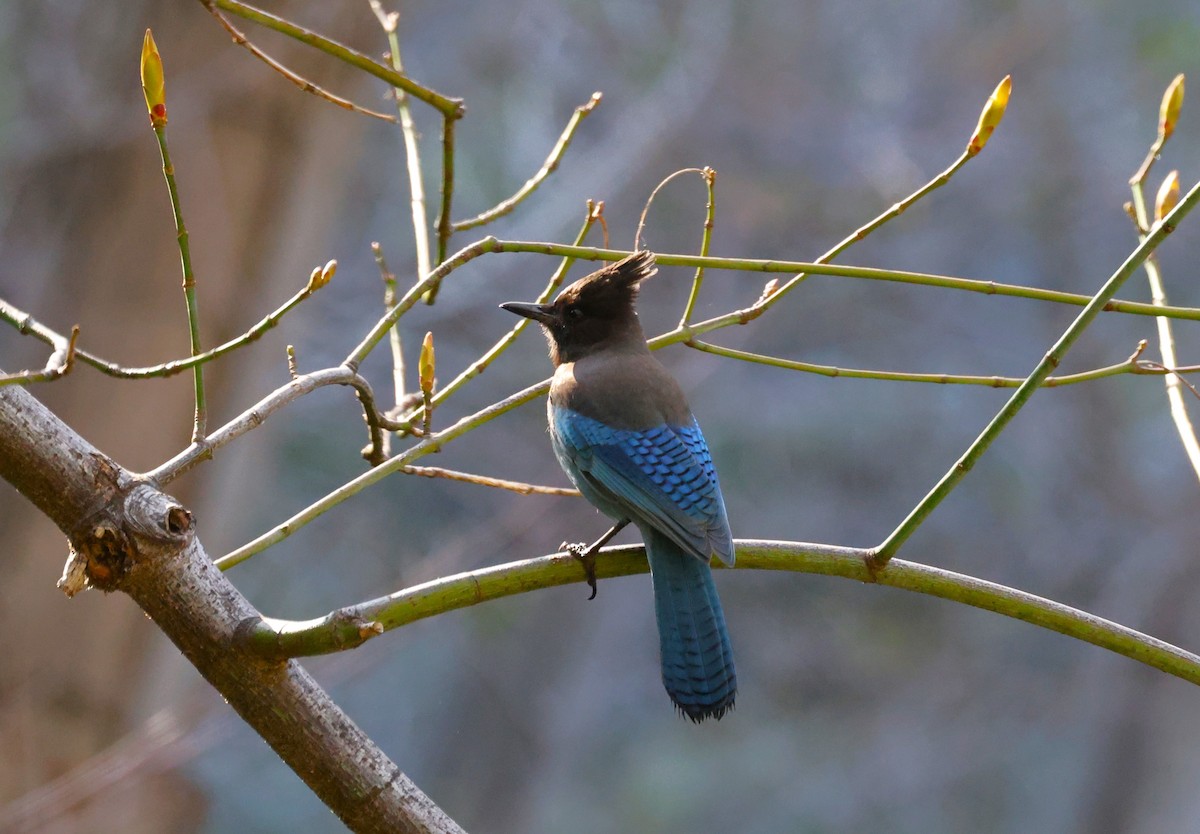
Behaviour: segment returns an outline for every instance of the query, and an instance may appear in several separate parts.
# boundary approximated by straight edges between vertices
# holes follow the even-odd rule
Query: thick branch
[[[127,593],[238,712],[327,805],[353,830],[375,832],[460,831],[458,827],[408,779],[325,693],[298,663],[265,660],[241,648],[235,632],[260,620],[259,614],[213,565],[197,539],[191,514],[175,501],[117,465],[76,434],[22,388],[0,388],[0,473],[66,533],[74,550],[72,561],[95,586]]]
[[[1200,656],[1096,615],[1010,587],[926,565],[893,558],[884,569],[871,573],[865,565],[866,549],[790,542],[738,540],[736,569],[781,570],[836,576],[895,587],[956,601],[1018,619],[1113,651],[1188,681],[1200,685]],[[499,565],[431,581],[306,622],[265,621],[240,634],[264,656],[319,654],[349,648],[384,631],[445,612],[528,591],[585,581],[579,561],[566,553]],[[622,546],[602,550],[596,563],[596,576],[602,579],[647,572],[648,567],[642,546]]]

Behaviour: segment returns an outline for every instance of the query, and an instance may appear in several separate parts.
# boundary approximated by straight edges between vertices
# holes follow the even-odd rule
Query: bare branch
[[[465,113],[462,100],[444,96],[344,45],[262,10],[236,0],[199,0],[207,7],[214,6],[286,35],[326,53],[352,66],[357,67],[424,102],[453,120],[459,118]]]
[[[405,474],[417,475],[430,478],[441,478],[512,491],[524,495],[543,495],[579,497],[581,493],[577,489],[544,486],[455,471],[437,467],[405,466],[400,471]]]
[[[964,603],[1037,625],[1113,651],[1195,684],[1200,684],[1200,656],[1082,610],[1012,588],[939,568],[895,558],[881,571],[871,573],[863,562],[870,552],[864,549],[794,542],[738,540],[736,570],[779,570],[835,576],[899,588]],[[334,612],[314,622],[261,621],[239,635],[265,658],[297,657],[339,651],[362,643],[361,623],[376,624],[373,634],[453,610],[533,590],[586,581],[577,559],[565,552],[445,577]],[[647,572],[644,547],[630,545],[603,549],[596,563],[596,575],[604,579]]]
[[[472,218],[451,223],[454,232],[464,231],[484,225],[510,213],[525,199],[533,193],[557,168],[569,146],[580,123],[592,112],[602,99],[602,93],[594,92],[588,102],[576,108],[571,118],[540,169],[510,197],[502,201],[492,208]]]
[[[311,282],[281,306],[241,335],[217,347],[196,356],[145,367],[125,367],[101,358],[80,348],[76,349],[75,355],[78,360],[95,368],[105,374],[116,378],[137,379],[172,376],[196,366],[216,359],[256,340],[279,323],[283,316],[315,292],[323,283],[315,284]],[[65,341],[65,337],[34,319],[31,315],[0,299],[0,320],[6,321],[24,335],[31,335],[45,343],[56,347],[59,340]]]
[[[73,547],[73,561],[83,565],[88,580],[95,586],[127,593],[278,755],[352,830],[367,832],[461,831],[455,824],[358,728],[296,662],[267,662],[241,647],[235,633],[262,620],[259,614],[213,565],[199,541],[191,514],[177,502],[120,467],[72,431],[25,390],[11,386],[0,390],[0,473],[66,533]]]
[[[55,380],[69,373],[73,367],[76,356],[76,343],[79,333],[79,326],[74,325],[69,337],[64,339],[56,334],[52,341],[54,349],[43,368],[39,370],[28,370],[11,373],[0,373],[0,386],[15,384],[28,384]]]
[[[345,109],[385,121],[396,123],[397,117],[379,112],[361,106],[329,92],[278,62],[254,44],[239,30],[211,3],[205,3],[206,7],[227,31],[235,43],[245,48],[254,56],[302,90]]]

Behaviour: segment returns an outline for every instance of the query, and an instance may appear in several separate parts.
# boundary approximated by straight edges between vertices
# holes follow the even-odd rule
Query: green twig
[[[1154,162],[1158,158],[1165,143],[1173,133],[1183,95],[1183,75],[1177,77],[1167,89],[1160,112],[1160,122],[1158,134],[1141,166],[1130,181],[1132,200],[1132,213],[1139,241],[1143,240],[1150,223],[1144,193],[1144,186]],[[1200,479],[1200,442],[1190,419],[1182,389],[1186,382],[1177,374],[1167,374],[1164,381],[1171,417],[1193,470]],[[1176,367],[1178,362],[1170,319],[1157,316],[1156,323],[1162,364],[1170,369]],[[1166,307],[1168,300],[1156,258],[1150,257],[1144,264],[1153,304],[1159,307]],[[1173,171],[1164,182],[1165,193],[1160,191],[1159,201],[1155,208],[1156,216],[1166,208],[1165,203],[1178,196],[1178,175]]]
[[[550,487],[455,471],[438,467],[408,466],[399,470],[404,474],[415,475],[424,477],[445,479],[502,489],[524,495],[545,495],[569,497],[580,497],[579,491],[572,488]]]
[[[1183,387],[1186,383],[1180,375],[1183,371],[1176,366],[1178,361],[1172,329],[1169,318],[1159,317],[1155,321],[1163,368],[1175,370],[1165,374],[1164,381],[1171,417],[1194,473],[1200,478],[1200,444],[1189,416]],[[1167,298],[1157,260],[1151,256],[1143,265],[1151,292],[1152,303],[1161,306],[1167,306]],[[1134,206],[1141,204],[1141,182],[1132,185],[1135,195]],[[1137,216],[1139,225],[1146,223],[1144,205]],[[1139,233],[1138,240],[1144,240],[1144,235]]]
[[[871,567],[876,570],[885,565],[932,511],[954,488],[1049,375],[1060,363],[1069,349],[1121,286],[1200,200],[1199,182],[1168,215],[1156,224],[1137,248],[1099,290],[978,437],[931,491],[922,499],[903,522],[874,550],[870,559]]]
[[[550,382],[545,380],[463,419],[435,434],[424,434],[422,441],[331,492],[269,531],[216,561],[218,567],[225,571],[276,544],[339,504],[392,473],[398,472],[419,458],[437,451],[456,438],[550,391]],[[375,328],[382,333],[421,297],[427,285],[486,249],[489,238],[459,252],[447,262],[440,264],[426,280],[416,284]],[[521,330],[515,327],[479,360],[430,400],[434,407],[473,377],[478,376],[492,359],[506,348]],[[565,259],[540,297],[547,298],[562,281],[571,262]],[[600,217],[600,206],[588,202],[588,214],[577,239],[582,238]],[[353,371],[368,351],[366,340],[341,367]],[[411,431],[416,420],[425,420],[425,407],[408,416],[407,425],[388,427]]]
[[[715,212],[715,183],[716,173],[714,169],[706,167],[700,171],[706,186],[707,194],[706,212],[699,255],[704,256],[709,255]],[[693,281],[685,307],[680,319],[679,326],[685,327],[693,314],[704,278],[704,266],[696,267]]]
[[[440,405],[470,380],[478,376],[513,343],[523,330],[530,324],[531,320],[522,317],[513,327],[492,346],[445,387],[439,389],[432,399],[432,404],[435,408]],[[544,303],[550,299],[556,289],[561,286],[575,259],[564,258],[535,302]],[[576,238],[576,244],[582,243],[594,223],[602,218],[602,203],[588,201],[585,221]],[[405,419],[410,426],[423,419],[425,406],[421,405],[411,414],[407,415]]]
[[[932,274],[810,262],[717,257],[656,252],[656,262],[661,265],[769,273],[801,272],[838,277],[885,281],[968,291],[977,293],[1052,302],[1084,307],[1091,301],[1091,296],[1002,283]],[[537,253],[559,256],[570,256],[585,260],[616,261],[628,256],[629,251],[526,241],[511,241],[486,238],[459,251],[463,263],[485,253]],[[1172,318],[1200,320],[1200,308],[1174,307],[1157,308],[1153,304],[1115,300],[1104,305],[1105,311],[1151,316],[1165,315]],[[704,332],[734,323],[748,323],[776,303],[785,294],[783,287],[748,308],[692,326],[694,332]]]
[[[401,337],[398,326],[394,326],[389,329],[388,334],[392,357],[392,366],[393,388],[396,409],[400,409],[405,401],[406,386],[405,381],[405,362]],[[384,284],[384,309],[389,309],[396,304],[396,277],[388,268],[379,242],[372,242],[371,247]],[[385,453],[390,455],[390,436],[385,438]]]
[[[363,379],[351,368],[343,365],[300,375],[269,394],[207,437],[200,443],[195,442],[153,470],[140,476],[152,482],[161,488],[195,467],[200,461],[212,457],[214,452],[259,426],[274,413],[318,388],[330,385],[354,386],[359,392],[370,390]],[[377,415],[368,414],[367,420],[383,426],[385,422]]]
[[[635,233],[633,247],[635,251],[645,247],[643,237],[649,213],[652,206],[659,193],[669,184],[677,178],[691,174],[697,174],[708,180],[706,172],[712,170],[693,167],[687,167],[673,172],[661,180],[651,192],[641,211]]]
[[[191,261],[188,232],[182,216],[179,195],[165,135],[165,119],[163,123],[153,122],[152,126],[160,149],[164,175],[168,188],[175,222],[183,276],[183,285],[187,310],[191,353],[193,358],[203,353],[200,341],[198,303],[196,293],[196,283]],[[192,442],[201,442],[206,435],[207,409],[202,364],[196,363],[193,368],[195,403]]]
[[[488,210],[472,218],[456,221],[451,224],[452,230],[456,232],[464,231],[484,225],[510,213],[524,200],[529,196],[555,171],[569,146],[579,125],[594,109],[601,101],[603,95],[599,92],[594,92],[588,102],[576,108],[571,118],[540,169],[518,189],[515,194]]]
[[[1014,297],[1085,307],[1091,300],[1091,296],[995,282],[922,273],[810,262],[733,258],[667,253],[656,253],[656,261],[659,265],[770,273],[801,272],[839,277],[884,281],[968,291],[986,295]],[[628,256],[628,251],[527,241],[510,241],[487,238],[460,251],[467,261],[482,254],[496,252],[519,253],[539,253],[558,256],[572,256],[584,260],[615,261]],[[1114,300],[1104,305],[1103,310],[1148,316],[1166,315],[1178,319],[1200,320],[1200,308],[1173,307],[1157,308],[1152,304]],[[784,295],[783,287],[736,314],[746,320],[736,323],[746,323],[768,309]],[[730,322],[722,317],[692,326],[693,330],[717,321],[720,328]]]
[[[686,345],[701,351],[737,360],[831,377],[867,379],[921,383],[973,385],[994,388],[1017,388],[1026,380],[1012,377],[898,372],[852,369],[803,362],[762,355],[716,345],[692,339]],[[1049,388],[1081,383],[1123,374],[1168,375],[1183,373],[1182,369],[1169,370],[1160,366],[1148,364],[1139,358],[1146,346],[1144,339],[1131,356],[1123,362],[1075,374],[1046,377],[1041,386]]]
[[[418,278],[423,278],[431,268],[428,224],[423,176],[421,168],[418,136],[406,93],[400,88],[393,88],[405,148],[406,166],[410,188],[410,204],[416,256]],[[404,73],[398,34],[399,13],[385,11],[380,0],[368,0],[388,40],[390,62],[395,72]]]
[[[1138,186],[1146,180],[1154,163],[1158,158],[1165,143],[1175,131],[1184,99],[1185,76],[1179,73],[1172,81],[1165,90],[1160,106],[1158,131],[1157,135],[1140,167],[1130,180],[1130,186]]]
[[[75,349],[75,358],[107,375],[115,378],[134,379],[169,377],[218,358],[256,340],[279,323],[283,316],[314,292],[315,288],[310,284],[243,334],[217,347],[196,356],[145,367],[125,367],[99,357],[82,349]],[[54,346],[59,341],[65,341],[66,337],[38,322],[29,314],[0,299],[0,319],[12,325],[22,334],[31,335],[47,344]]]
[[[225,570],[282,541],[341,502],[424,456],[438,451],[449,442],[497,417],[545,394],[549,388],[549,381],[543,381],[468,416],[351,480],[266,533],[217,560],[214,564]]]
[[[707,193],[706,213],[702,236],[700,251],[700,256],[709,256],[712,232],[715,224],[715,188],[716,170],[707,167],[703,170]],[[690,292],[680,324],[686,324],[690,319],[696,305],[704,276],[704,267],[697,267]]]
[[[872,582],[956,601],[1036,625],[1109,650],[1195,684],[1200,684],[1200,656],[1090,613],[1019,590],[958,573],[898,559],[892,561],[887,570],[874,577],[865,567],[866,550],[791,542],[738,540],[736,569],[790,571],[842,577],[861,582]],[[584,581],[577,561],[565,552],[441,578],[305,622],[265,620],[239,634],[264,656],[275,659],[316,655],[352,648],[379,633],[453,610],[525,592]],[[609,578],[647,572],[647,562],[641,545],[602,549],[595,564],[598,578]]]
[[[898,202],[869,222],[865,224],[846,237],[818,259],[818,262],[825,262],[832,259],[852,245],[863,240],[871,233],[889,221],[897,217],[918,201],[937,189],[947,184],[953,175],[969,160],[975,156],[968,151],[964,153],[942,172],[904,199]]]
[[[393,88],[405,151],[410,197],[410,210],[418,281],[429,273],[431,266],[429,233],[423,175],[421,168],[419,140],[407,94],[401,88]],[[397,324],[388,330],[391,350],[394,397],[394,413],[398,414],[405,406],[406,385],[405,368],[400,331]],[[394,70],[403,73],[403,65],[398,34],[399,13],[385,11],[380,0],[368,0],[386,36],[389,47],[389,59]],[[389,309],[396,303],[396,282],[394,274],[387,269],[379,244],[372,244],[385,284],[385,309]],[[386,456],[391,454],[391,433],[384,437],[384,449]]]
[[[657,252],[656,263],[663,265],[768,273],[788,273],[805,272],[840,277],[886,281],[970,291],[982,294],[1015,297],[1086,307],[1092,297],[1083,295],[994,282],[919,273],[840,265],[793,261],[711,257]],[[616,261],[628,256],[629,251],[554,243],[500,240],[489,236],[468,245],[434,268],[429,276],[410,289],[400,301],[367,334],[346,360],[355,368],[370,353],[395,322],[409,310],[432,285],[466,263],[488,253],[534,253],[596,261]],[[746,308],[668,332],[650,341],[653,347],[682,342],[707,332],[736,324],[746,324],[761,315],[782,297],[783,291],[778,289]],[[1103,310],[1130,314],[1200,320],[1200,308],[1176,307],[1158,308],[1151,304],[1114,300],[1103,305]]]
[[[455,152],[454,148],[455,120],[448,116],[443,119],[442,150],[441,206],[437,221],[437,261],[440,266],[446,259],[448,243],[453,233],[451,218],[451,211],[455,174]],[[426,296],[427,304],[434,304],[439,288],[440,280],[435,280],[430,286]]]
[[[213,5],[205,3],[206,7],[230,35],[235,43],[243,47],[266,65],[303,90],[342,108],[385,121],[396,122],[396,117],[363,107],[327,91],[277,61],[254,44],[239,30]]]
[[[431,287],[460,266],[486,252],[494,251],[495,239],[489,237],[470,245],[436,266],[405,293],[403,297],[381,318],[345,360],[346,364],[356,369],[375,347],[388,331]]]
[[[1006,109],[1011,89],[1011,77],[1006,76],[985,103],[978,123],[963,152],[950,166],[908,196],[853,232],[817,259],[817,263],[828,263],[852,245],[865,239],[868,235],[899,215],[935,190],[947,184],[952,177],[967,161],[980,153],[986,145],[995,129],[1000,124]],[[758,303],[764,308],[777,300],[807,278],[807,273],[801,271],[780,287],[773,281],[769,283]]]
[[[435,108],[448,118],[460,118],[464,112],[463,100],[444,96],[344,45],[262,10],[236,0],[200,0],[207,8],[212,5],[300,41],[352,66],[359,68]]]

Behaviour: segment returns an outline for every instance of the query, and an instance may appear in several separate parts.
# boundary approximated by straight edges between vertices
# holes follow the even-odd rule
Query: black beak
[[[518,302],[507,302],[499,305],[502,309],[547,325],[551,324],[556,320],[553,305]]]

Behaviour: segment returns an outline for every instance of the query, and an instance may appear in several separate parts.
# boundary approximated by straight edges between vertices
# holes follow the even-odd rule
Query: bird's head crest
[[[640,282],[656,274],[655,255],[644,249],[586,276],[564,289],[551,304],[536,304],[509,302],[500,307],[539,322],[547,333],[555,365],[576,360],[606,346],[621,345],[645,350],[645,340],[634,306]]]

